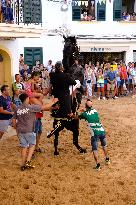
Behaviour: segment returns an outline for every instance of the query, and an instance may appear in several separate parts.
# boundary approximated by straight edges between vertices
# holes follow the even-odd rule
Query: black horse
[[[55,152],[54,150],[54,155],[59,155],[58,148],[58,140],[60,131],[61,131],[65,128],[73,132],[73,145],[78,149],[80,153],[86,153],[86,149],[82,148],[79,144],[78,142],[79,132],[79,121],[78,117],[74,116],[70,117],[70,115],[68,118],[68,116],[64,118],[59,118],[57,112],[58,114],[59,109],[58,108],[59,105],[57,105],[57,109],[53,109],[52,116],[55,118],[53,124],[53,128],[54,128],[51,132],[47,137],[48,138],[49,138],[53,135],[55,136],[54,139],[54,146]],[[73,102],[72,111],[74,113],[76,113],[77,103],[76,98],[74,98],[72,104]],[[53,106],[56,107],[56,105]]]

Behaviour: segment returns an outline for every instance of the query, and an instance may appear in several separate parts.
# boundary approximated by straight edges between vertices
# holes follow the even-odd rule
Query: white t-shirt
[[[52,69],[52,65],[47,65],[48,72],[50,73]]]

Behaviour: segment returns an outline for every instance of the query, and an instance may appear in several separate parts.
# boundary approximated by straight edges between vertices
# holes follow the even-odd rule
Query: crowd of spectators
[[[98,61],[95,65],[90,62],[90,63],[85,65],[84,74],[84,85],[85,95],[87,98],[90,97],[98,97],[98,100],[103,99],[108,99],[111,97],[112,99],[116,99],[116,98],[125,96],[130,94],[133,97],[135,97],[136,91],[136,63],[132,62],[129,62],[128,65],[122,62],[116,63],[115,61],[111,63],[106,63],[100,64]]]
[[[52,63],[52,60],[49,60],[46,66],[43,63],[42,65],[38,59],[35,63],[35,66],[34,66],[30,68],[29,67],[26,63],[25,65],[24,59],[22,54],[20,55],[19,66],[19,73],[21,78],[21,82],[24,84],[25,84],[31,79],[32,75],[32,73],[38,73],[40,77],[38,82],[39,86],[41,89],[43,94],[46,95],[48,92],[50,85],[50,78],[49,76],[50,72],[54,72],[55,67],[54,66]]]
[[[136,21],[136,13],[134,12],[130,14],[131,13],[123,12],[122,15],[122,20],[125,21]]]
[[[83,86],[84,92],[85,97],[89,98],[90,97],[98,97],[98,100],[103,99],[109,99],[110,97],[114,99],[127,95],[132,94],[130,95],[135,96],[136,92],[136,63],[132,62],[128,63],[128,65],[127,65],[123,62],[122,61],[118,63],[114,61],[113,62],[109,62],[100,64],[98,61],[95,66],[91,61],[83,66],[80,65],[79,68],[81,68],[84,74]],[[36,61],[36,65],[31,69],[30,70],[29,66],[24,63],[23,57],[20,57],[20,61],[19,70],[21,78],[21,81],[24,83],[28,81],[31,77],[31,74],[38,71],[40,75],[40,79],[39,83],[41,87],[43,94],[47,95],[50,84],[50,78],[49,76],[50,72],[54,72],[54,67],[51,60],[49,60],[47,65],[46,66],[46,67],[38,61]],[[79,63],[76,59],[76,66]]]

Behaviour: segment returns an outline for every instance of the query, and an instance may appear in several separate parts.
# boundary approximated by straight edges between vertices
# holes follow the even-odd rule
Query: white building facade
[[[64,1],[55,0],[51,1],[45,0],[39,0],[42,10],[41,14],[42,18],[42,24],[38,25],[33,24],[29,25],[6,25],[0,22],[0,55],[3,62],[7,59],[6,54],[10,57],[10,64],[8,63],[2,67],[2,62],[0,62],[0,76],[4,75],[0,83],[8,82],[10,84],[12,78],[6,77],[8,72],[13,77],[15,73],[18,73],[18,61],[20,54],[24,54],[25,61],[30,67],[34,65],[36,60],[39,60],[46,65],[50,58],[54,63],[58,60],[62,60],[63,56],[63,50],[64,42],[63,35],[73,35],[77,37],[77,41],[80,53],[80,57],[83,63],[90,61],[94,62],[98,61],[103,62],[103,61],[122,60],[126,62],[126,63],[136,61],[136,19],[131,20],[128,14],[126,19],[122,20],[122,11],[131,14],[136,12],[136,0],[89,0],[81,1],[77,0],[72,1],[68,0]],[[3,25],[5,25],[5,30],[10,29],[10,32],[3,33]],[[10,73],[9,70],[9,66],[11,66]]]
[[[58,29],[59,27],[63,27],[67,29],[69,35],[73,35],[77,37],[77,40],[82,59],[94,61],[101,61],[122,60],[127,63],[130,61],[136,61],[136,19],[131,21],[130,15],[136,11],[136,0],[102,0],[80,1],[76,1],[72,1],[67,2],[68,8],[62,10],[61,4],[56,2],[47,1],[45,4],[45,11],[47,7],[47,11],[43,17],[45,21],[44,27],[45,25],[49,30]],[[82,18],[84,12],[89,13],[94,13],[94,19],[90,21],[84,20]],[[129,19],[122,20],[122,12],[129,12]],[[57,48],[60,53],[62,46]],[[55,54],[51,52],[54,56],[49,56],[54,59]],[[90,6],[92,8],[89,10]],[[59,43],[61,44],[63,40]]]

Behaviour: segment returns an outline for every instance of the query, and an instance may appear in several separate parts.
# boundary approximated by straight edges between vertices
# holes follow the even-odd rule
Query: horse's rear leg
[[[59,155],[58,148],[58,141],[59,133],[57,133],[58,134],[55,134],[54,142],[54,146],[55,152],[54,150],[54,155]]]

